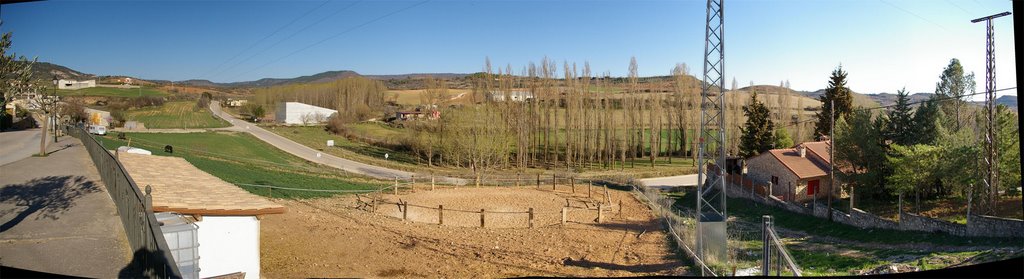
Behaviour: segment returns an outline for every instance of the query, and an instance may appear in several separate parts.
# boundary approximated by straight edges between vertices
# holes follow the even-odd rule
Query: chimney
[[[803,145],[801,145],[797,147],[797,152],[798,150],[799,155],[801,158],[805,158],[806,156],[806,147]]]

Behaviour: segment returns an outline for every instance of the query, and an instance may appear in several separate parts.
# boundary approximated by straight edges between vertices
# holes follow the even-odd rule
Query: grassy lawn
[[[369,179],[354,177],[335,169],[313,164],[277,149],[246,133],[222,132],[207,132],[203,133],[171,134],[141,133],[126,133],[132,146],[150,150],[154,155],[182,157],[200,169],[258,195],[291,198],[308,198],[330,196],[334,193],[298,191],[275,189],[271,191],[266,188],[248,186],[242,184],[267,185],[305,189],[353,190],[375,189],[382,184]],[[105,137],[97,137],[107,149],[114,149],[118,146],[126,145],[127,141],[117,140],[115,136],[109,135]],[[164,152],[164,145],[173,145],[174,153]]]
[[[206,109],[195,109],[195,102],[168,102],[161,106],[157,107],[149,107],[141,109],[128,111],[126,118],[131,121],[132,120],[142,122],[148,128],[158,128],[162,129],[171,128],[217,128],[230,126],[230,124],[222,119],[216,117]]]
[[[166,92],[151,88],[146,87],[130,89],[121,88],[99,87],[92,87],[90,88],[86,88],[75,90],[57,90],[57,94],[60,96],[90,96],[113,97],[132,97],[155,96],[161,97],[170,95]]]

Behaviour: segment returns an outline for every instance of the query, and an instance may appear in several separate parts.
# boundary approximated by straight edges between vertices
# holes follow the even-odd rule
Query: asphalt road
[[[40,149],[40,137],[42,133],[40,128],[24,130],[4,132],[0,133],[0,162],[0,166],[9,164],[31,156],[38,153]],[[46,144],[52,143],[52,140],[48,140]]]
[[[349,172],[382,179],[393,179],[397,177],[401,179],[410,179],[415,173],[371,165],[335,156],[303,145],[264,129],[258,126],[236,118],[221,110],[219,102],[215,101],[210,103],[210,110],[216,115],[230,122],[234,126],[224,130],[247,132],[261,140],[279,149],[309,161],[322,164]],[[458,184],[465,184],[466,180],[440,176],[439,181]]]

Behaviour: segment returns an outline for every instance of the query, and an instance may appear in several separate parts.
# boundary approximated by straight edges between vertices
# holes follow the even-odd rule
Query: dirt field
[[[605,223],[597,224],[596,204],[587,197],[586,188],[577,187],[577,195],[570,194],[568,189],[548,190],[496,188],[435,190],[395,196],[385,195],[385,199],[396,203],[399,199],[409,202],[409,221],[401,220],[402,215],[395,204],[377,206],[377,213],[356,209],[356,197],[350,196],[310,200],[275,200],[289,209],[287,213],[267,216],[262,220],[261,259],[263,274],[269,278],[288,277],[425,277],[484,278],[526,276],[601,276],[684,275],[691,274],[673,251],[659,223],[644,205],[635,200],[629,192],[608,191],[614,206],[605,210]],[[528,214],[493,213],[485,215],[487,228],[479,228],[479,210],[514,212],[526,212],[530,206],[535,209],[535,229],[527,228]],[[568,198],[571,208],[567,225],[561,225],[561,210]],[[445,206],[444,225],[437,225],[437,207],[440,203]],[[603,190],[594,187],[594,198],[603,197]],[[621,216],[618,210],[619,199],[622,203]],[[452,210],[476,211],[471,213]]]

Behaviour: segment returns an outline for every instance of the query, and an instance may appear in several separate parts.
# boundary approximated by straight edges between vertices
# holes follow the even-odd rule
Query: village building
[[[96,83],[95,80],[89,80],[81,81],[71,80],[60,79],[58,82],[58,89],[75,90],[85,88],[96,87]]]
[[[117,152],[118,159],[135,182],[144,191],[151,186],[152,208],[162,223],[161,230],[184,278],[206,278],[232,274],[237,276],[244,274],[244,278],[260,278],[260,220],[263,215],[285,213],[285,208],[200,170],[182,158],[176,157],[135,154],[127,152]]]
[[[506,97],[509,101],[518,102],[522,102],[531,101],[534,99],[534,95],[532,92],[523,90],[513,90],[511,91],[492,91],[488,93],[486,97],[489,101],[498,102],[502,102],[506,101]]]
[[[770,193],[782,200],[799,203],[810,202],[816,198],[820,200],[828,197],[830,184],[829,169],[831,158],[829,150],[830,141],[803,142],[792,148],[773,149],[750,158],[746,160],[748,172],[745,178],[751,180],[756,184],[770,185]],[[831,191],[834,197],[838,197],[838,191]]]
[[[305,125],[320,124],[326,122],[332,115],[337,113],[336,110],[329,109],[297,102],[279,102],[275,112],[275,119],[278,123],[292,125]]]

